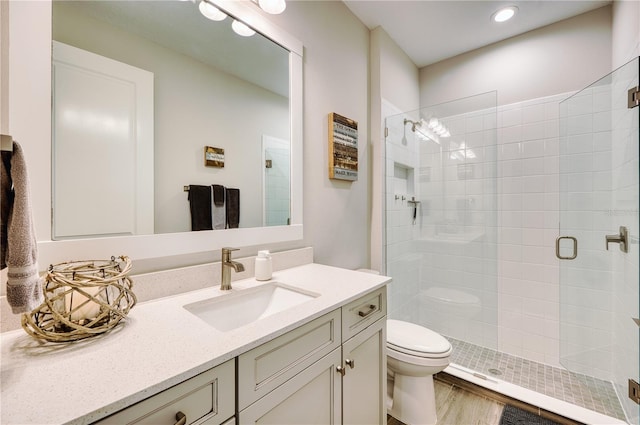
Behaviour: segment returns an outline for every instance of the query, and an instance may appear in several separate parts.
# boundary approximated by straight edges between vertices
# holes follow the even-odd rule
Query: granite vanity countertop
[[[273,273],[272,281],[320,294],[316,298],[248,325],[224,333],[216,330],[183,308],[186,304],[230,293],[213,287],[139,304],[130,311],[125,323],[104,335],[73,343],[41,343],[20,329],[0,334],[1,353],[0,400],[0,424],[87,424],[107,416],[209,369],[349,302],[390,282],[391,278],[315,264],[308,264]],[[252,278],[233,282],[234,291],[264,284]]]

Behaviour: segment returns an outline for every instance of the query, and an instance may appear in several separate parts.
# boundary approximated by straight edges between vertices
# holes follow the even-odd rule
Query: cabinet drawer
[[[243,354],[238,357],[238,404],[240,411],[262,397],[322,357],[341,345],[341,317],[340,308],[327,314]]]
[[[173,425],[181,418],[176,416],[179,411],[186,416],[186,424],[198,423],[219,424],[233,416],[235,409],[234,399],[235,395],[235,360],[230,360],[225,363],[164,391],[106,418],[96,423],[101,425],[110,424],[132,424],[141,425],[145,424],[162,425],[166,424]]]
[[[386,286],[375,291],[365,295],[358,299],[342,307],[342,341],[346,341],[357,333],[386,315]]]

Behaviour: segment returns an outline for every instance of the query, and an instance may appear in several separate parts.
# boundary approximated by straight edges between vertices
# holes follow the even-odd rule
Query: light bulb
[[[201,1],[199,4],[199,9],[202,14],[207,18],[214,21],[221,21],[225,19],[227,15],[216,7],[209,3],[205,1]]]
[[[286,4],[285,0],[258,0],[258,5],[266,12],[270,14],[279,14],[283,12],[286,8]]]
[[[255,34],[255,31],[249,27],[245,24],[237,20],[233,20],[232,27],[234,31],[235,32],[239,35],[247,37],[251,36]]]

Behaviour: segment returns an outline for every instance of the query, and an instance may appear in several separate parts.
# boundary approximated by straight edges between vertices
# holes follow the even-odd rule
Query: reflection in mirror
[[[290,152],[289,52],[258,33],[250,37],[239,37],[231,28],[231,18],[217,23],[205,18],[192,2],[142,1],[115,2],[111,1],[55,1],[53,5],[53,239],[69,239],[103,236],[190,232],[192,223],[189,196],[183,187],[220,185],[240,190],[240,228],[288,224],[290,215]],[[224,149],[224,167],[206,166],[205,146]]]

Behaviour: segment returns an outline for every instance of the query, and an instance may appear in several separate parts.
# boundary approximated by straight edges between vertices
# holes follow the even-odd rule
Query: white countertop
[[[107,416],[209,369],[351,301],[365,293],[386,285],[391,278],[315,264],[274,272],[272,280],[320,294],[320,296],[297,306],[228,332],[219,332],[183,308],[185,304],[226,294],[217,287],[190,292],[137,305],[131,310],[124,324],[104,335],[73,343],[41,343],[20,330],[0,334],[1,353],[0,398],[0,424],[56,424],[69,423],[86,424]],[[263,284],[252,278],[233,282],[234,291]]]

